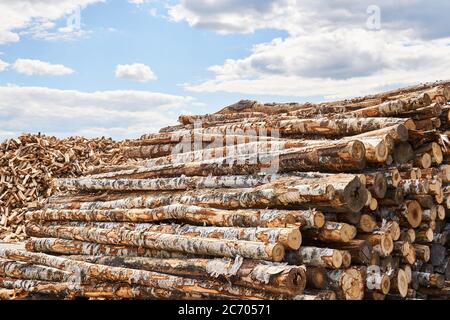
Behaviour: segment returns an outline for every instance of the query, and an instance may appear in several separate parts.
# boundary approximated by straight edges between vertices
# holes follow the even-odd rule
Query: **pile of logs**
[[[356,99],[318,104],[264,104],[253,101],[241,101],[214,114],[198,116],[180,116],[180,124],[128,142],[122,154],[134,160],[120,165],[108,163],[89,168],[84,177],[55,179],[60,192],[51,197],[45,207],[25,212],[28,221],[26,250],[0,248],[0,296],[20,299],[24,295],[41,295],[68,299],[80,297],[95,299],[283,299],[310,300],[341,299],[450,299],[449,233],[450,229],[450,141],[446,130],[450,129],[450,82],[435,82]]]
[[[25,214],[26,208],[38,208],[53,193],[54,189],[51,182],[53,177],[73,177],[80,176],[90,165],[100,165],[104,163],[118,163],[120,158],[114,150],[118,145],[110,139],[103,138],[90,140],[79,137],[74,137],[61,140],[54,137],[27,134],[14,139],[7,140],[0,145],[0,240],[9,241],[22,240],[25,236]]]

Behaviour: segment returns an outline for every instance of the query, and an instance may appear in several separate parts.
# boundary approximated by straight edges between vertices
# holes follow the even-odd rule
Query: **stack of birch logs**
[[[27,233],[31,238],[26,244],[26,250],[0,249],[0,286],[4,296],[15,297],[24,294],[38,294],[67,299],[81,297],[96,299],[288,299],[307,300],[342,299],[450,299],[450,265],[449,261],[450,203],[450,143],[446,130],[450,128],[450,82],[435,82],[350,100],[318,104],[264,104],[253,101],[241,101],[214,114],[199,116],[180,116],[180,124],[129,142],[122,152],[133,161],[120,165],[101,164],[90,169],[84,177],[59,179],[55,181],[61,192],[51,197],[43,209],[27,211]]]
[[[24,134],[15,139],[10,139],[0,144],[0,239],[7,242],[12,241],[23,240],[25,236],[25,214],[26,208],[36,208],[43,204],[46,198],[50,196],[54,190],[51,183],[53,177],[71,177],[80,176],[88,166],[101,164],[105,162],[110,163],[117,163],[120,159],[114,150],[119,145],[110,139],[103,138],[90,140],[80,137],[73,137],[61,140],[54,137],[39,135]]]

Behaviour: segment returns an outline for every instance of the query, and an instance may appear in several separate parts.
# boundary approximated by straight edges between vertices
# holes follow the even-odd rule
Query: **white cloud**
[[[149,0],[128,0],[128,2],[134,4],[138,5],[143,4],[151,1]]]
[[[104,0],[16,0],[12,1],[2,0],[0,4],[1,19],[0,20],[0,43],[16,42],[20,40],[20,35],[29,34],[39,37],[45,38],[45,34],[56,36],[57,32],[49,32],[48,30],[54,27],[53,22],[65,17],[68,17],[78,8],[82,9],[95,3],[104,2]],[[65,37],[69,37],[66,33]]]
[[[448,71],[450,64],[450,26],[447,13],[450,8],[450,3],[435,0],[363,1],[342,0],[338,1],[318,0],[313,1],[295,0],[250,0],[245,2],[237,0],[182,0],[179,4],[169,6],[169,14],[173,21],[185,21],[191,26],[213,30],[220,33],[253,32],[259,29],[275,28],[286,31],[287,36],[254,46],[248,56],[240,59],[228,59],[219,65],[210,66],[213,77],[197,83],[184,84],[187,90],[195,92],[229,92],[249,94],[297,96],[302,97],[319,95],[327,98],[360,95],[387,88],[430,80],[450,78]],[[378,5],[381,11],[381,30],[369,30],[366,23],[371,13],[367,13],[367,8],[373,4]]]
[[[138,63],[128,64],[122,65],[120,64],[116,66],[115,74],[116,78],[133,80],[141,82],[146,82],[152,80],[156,80],[157,78],[153,71],[147,65]]]
[[[9,64],[4,61],[3,62],[0,58],[0,72],[6,69],[9,65]]]
[[[75,71],[65,66],[60,64],[52,64],[43,61],[31,59],[17,59],[13,65],[12,64],[13,69],[22,74],[29,75],[27,76],[34,75],[49,75],[58,76],[71,74]]]
[[[146,91],[123,90],[88,92],[82,92],[74,90],[62,90],[43,87],[23,87],[5,86],[0,88],[0,140],[25,132],[40,132],[61,137],[72,135],[84,135],[90,137],[105,135],[118,139],[138,137],[144,133],[155,132],[160,128],[174,123],[181,109],[187,108],[194,102],[193,98]]]
[[[418,34],[435,37],[439,35],[450,33],[448,26],[448,13],[450,9],[450,3],[439,0],[362,0],[358,1],[350,0],[331,1],[327,0],[249,0],[245,1],[237,0],[181,0],[178,4],[170,5],[168,11],[170,17],[175,21],[185,21],[192,26],[214,30],[221,33],[250,32],[260,29],[272,28],[285,30],[292,34],[308,33],[316,31],[333,30],[340,27],[364,28],[368,19],[367,8],[373,5],[379,6],[381,12],[382,28],[391,30],[412,29]]]

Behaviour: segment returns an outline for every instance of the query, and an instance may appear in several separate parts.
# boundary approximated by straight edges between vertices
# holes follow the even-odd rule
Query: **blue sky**
[[[202,113],[213,112],[240,99],[253,99],[263,101],[319,101],[366,94],[402,85],[449,78],[450,56],[450,26],[445,15],[450,6],[439,1],[341,1],[337,4],[328,1],[266,0],[191,0],[171,1],[141,0],[46,0],[0,0],[0,139],[14,136],[24,132],[41,132],[62,136],[78,134],[90,136],[107,135],[119,139],[136,137],[176,122],[177,116],[182,113]],[[81,25],[67,30],[69,18],[76,16],[79,7]]]

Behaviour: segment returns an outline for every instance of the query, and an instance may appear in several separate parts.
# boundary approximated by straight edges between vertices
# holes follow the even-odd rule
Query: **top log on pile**
[[[297,103],[286,103],[282,104],[272,103],[263,104],[256,101],[246,100],[242,100],[235,104],[226,107],[215,114],[239,114],[255,112],[265,113],[270,115],[286,113],[290,113],[297,116],[303,112],[310,112],[314,110],[312,114],[321,114],[330,112],[334,113],[345,112],[381,104],[387,101],[405,98],[412,94],[416,94],[427,93],[433,101],[437,100],[440,96],[450,100],[450,91],[448,87],[450,85],[450,81],[440,81],[442,82],[427,83],[373,95],[347,100],[325,103],[316,104],[308,103],[301,104]]]
[[[314,136],[338,137],[356,135],[362,133],[371,131],[398,124],[405,124],[407,120],[399,118],[338,118],[334,119],[328,118],[318,118],[300,119],[295,116],[285,116],[278,118],[267,118],[266,120],[258,122],[248,121],[244,121],[232,124],[227,124],[206,128],[202,128],[180,131],[173,133],[179,135],[185,135],[189,136],[195,133],[234,135],[269,135],[276,136],[278,133],[280,137],[305,136],[305,135]]]

